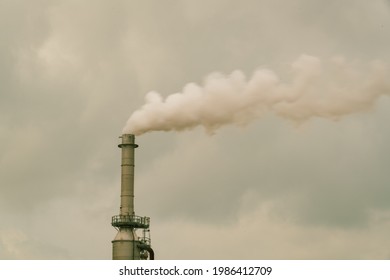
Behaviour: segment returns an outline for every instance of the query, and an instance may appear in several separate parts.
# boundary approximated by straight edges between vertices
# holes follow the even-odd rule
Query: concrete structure
[[[149,230],[150,218],[146,217],[136,216],[134,208],[134,151],[138,146],[135,142],[135,136],[131,134],[124,134],[119,138],[122,138],[122,142],[117,146],[122,149],[121,172],[121,197],[120,214],[112,217],[112,225],[119,231],[112,242],[113,246],[113,260],[129,260],[154,259],[154,253],[151,247]],[[137,229],[142,229],[143,234],[139,238],[136,233]]]

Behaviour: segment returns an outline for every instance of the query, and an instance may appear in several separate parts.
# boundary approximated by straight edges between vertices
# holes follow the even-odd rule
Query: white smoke
[[[368,110],[380,96],[390,92],[390,78],[387,66],[379,61],[374,61],[364,67],[359,66],[355,63],[349,63],[342,57],[333,58],[325,62],[313,56],[301,55],[291,66],[291,78],[285,81],[274,72],[268,69],[260,69],[254,72],[251,78],[247,79],[241,71],[237,70],[228,75],[213,73],[206,78],[203,87],[193,83],[186,84],[182,92],[172,94],[164,99],[158,92],[149,92],[146,96],[146,104],[132,114],[122,132],[138,135],[151,131],[177,131],[189,129],[202,125],[208,133],[214,133],[219,127],[229,124],[244,125],[260,117],[267,112],[272,112],[281,117],[299,123],[314,117],[337,119],[345,115]]]

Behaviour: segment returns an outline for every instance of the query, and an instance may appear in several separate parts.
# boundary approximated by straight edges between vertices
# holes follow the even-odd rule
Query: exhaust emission
[[[378,98],[390,92],[390,72],[385,64],[379,61],[374,61],[367,65],[363,65],[356,62],[347,62],[343,57],[336,57],[329,60],[321,60],[315,56],[302,55],[292,64],[287,76],[283,77],[270,69],[260,68],[249,79],[239,69],[228,75],[215,73],[208,76],[202,86],[192,83],[187,84],[181,92],[172,94],[164,99],[158,92],[149,92],[146,96],[146,103],[132,114],[123,129],[123,133],[131,133],[137,135],[152,131],[175,131],[188,130],[198,126],[203,126],[207,133],[212,134],[220,127],[231,124],[241,126],[251,122],[267,113],[271,113],[298,124],[313,118],[323,118],[333,120],[337,120],[344,116],[369,110]]]

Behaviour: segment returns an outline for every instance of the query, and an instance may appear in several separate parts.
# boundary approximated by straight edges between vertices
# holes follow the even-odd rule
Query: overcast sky
[[[374,60],[390,65],[390,2],[383,0],[295,0],[228,0],[58,1],[0,0],[0,259],[111,259],[112,241],[117,231],[110,226],[111,216],[119,214],[120,178],[120,150],[117,146],[122,129],[132,112],[141,107],[148,92],[154,90],[165,96],[178,92],[189,82],[201,84],[208,74],[216,71],[228,74],[237,69],[249,76],[260,67],[272,69],[288,79],[290,65],[304,53],[325,60],[337,56],[357,65],[366,65]],[[272,114],[267,114],[244,127],[226,126],[209,136],[201,127],[183,132],[151,132],[135,138],[140,147],[136,151],[135,207],[137,215],[151,217],[152,246],[158,259],[390,259],[390,125],[390,98],[384,95],[368,110],[335,120],[312,119],[298,127]]]

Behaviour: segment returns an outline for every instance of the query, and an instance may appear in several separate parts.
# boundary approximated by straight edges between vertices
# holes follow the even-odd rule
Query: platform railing
[[[148,217],[144,217],[133,215],[117,215],[112,217],[112,226],[117,227],[124,227],[143,228],[149,228],[150,222],[150,218]]]

